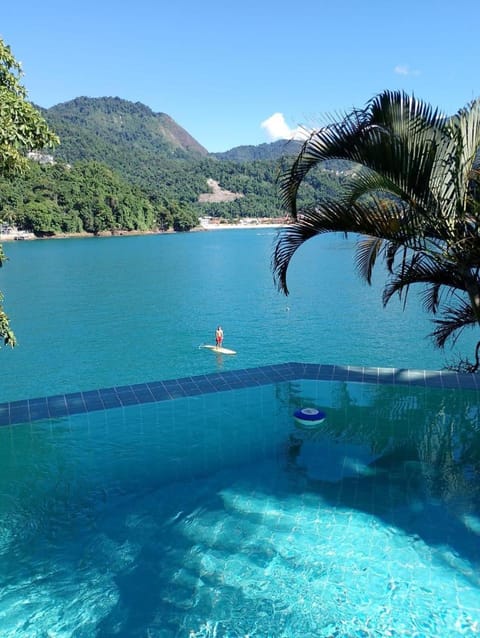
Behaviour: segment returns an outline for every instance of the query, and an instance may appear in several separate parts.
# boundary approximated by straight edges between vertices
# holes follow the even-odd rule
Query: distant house
[[[47,154],[40,151],[31,151],[27,153],[27,157],[33,161],[43,165],[52,165],[56,163],[52,155]]]
[[[21,230],[16,227],[4,222],[0,222],[0,241],[9,240],[17,240],[34,239],[35,235],[29,231]]]

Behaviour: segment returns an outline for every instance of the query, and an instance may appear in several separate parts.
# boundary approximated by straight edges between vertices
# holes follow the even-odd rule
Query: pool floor
[[[476,393],[440,389],[380,387],[362,383],[307,380],[251,387],[16,425],[0,428],[0,635],[5,638],[86,637],[215,638],[337,638],[399,636],[434,638],[480,634],[480,514],[479,483],[480,461],[478,401]],[[317,430],[304,430],[291,418],[295,407],[315,404],[327,412],[325,424]]]

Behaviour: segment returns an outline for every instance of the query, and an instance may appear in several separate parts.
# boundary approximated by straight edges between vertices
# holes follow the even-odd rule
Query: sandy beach
[[[251,229],[274,228],[280,228],[286,225],[281,223],[272,223],[268,222],[264,223],[260,222],[261,223],[239,223],[231,224],[227,223],[209,224],[202,224],[196,229],[203,230],[216,230],[239,229]]]
[[[137,231],[118,230],[101,232],[97,236],[87,232],[79,233],[59,233],[51,236],[37,237],[32,233],[19,230],[13,232],[0,234],[0,243],[20,240],[51,239],[81,238],[92,237],[129,236],[159,234],[167,234],[177,232],[172,230],[164,231],[159,230]],[[213,231],[235,229],[249,229],[280,228],[288,225],[284,223],[263,221],[232,223],[214,223],[201,220],[200,224],[187,232]]]

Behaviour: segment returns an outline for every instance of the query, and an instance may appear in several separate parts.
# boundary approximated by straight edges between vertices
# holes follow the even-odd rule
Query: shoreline
[[[205,231],[214,230],[244,229],[251,229],[274,228],[281,228],[287,225],[286,223],[256,223],[248,224],[244,223],[230,224],[203,224],[191,230],[207,230]]]
[[[180,232],[202,232],[239,229],[260,229],[265,228],[272,229],[285,227],[287,223],[260,223],[239,223],[231,224],[227,223],[209,224],[201,224],[188,231],[176,231],[172,229],[164,231],[160,230],[132,231],[123,230],[113,231],[106,231],[96,234],[86,232],[78,233],[61,233],[50,236],[38,237],[32,234],[18,233],[0,234],[0,244],[5,242],[22,241],[66,239],[117,237],[172,234]]]

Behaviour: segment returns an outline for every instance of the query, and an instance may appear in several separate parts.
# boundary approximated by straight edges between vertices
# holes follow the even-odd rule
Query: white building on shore
[[[15,226],[2,222],[0,222],[0,241],[23,240],[30,239],[34,239],[35,235],[28,231],[19,229]]]

